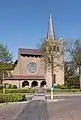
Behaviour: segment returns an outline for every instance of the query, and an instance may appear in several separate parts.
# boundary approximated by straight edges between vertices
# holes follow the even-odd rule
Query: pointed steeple
[[[51,13],[50,14],[49,24],[48,27],[47,37],[48,41],[50,39],[55,39],[55,36],[54,31],[52,18]]]

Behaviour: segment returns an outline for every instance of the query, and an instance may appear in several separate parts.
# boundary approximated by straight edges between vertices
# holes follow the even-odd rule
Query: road
[[[48,120],[81,120],[81,96],[77,96],[73,97],[74,96],[70,97],[65,97],[65,99],[64,100],[60,100],[54,103],[52,102],[48,103],[48,115],[50,119]]]
[[[28,103],[17,103],[19,104],[14,104],[4,105],[0,106],[0,120],[15,120],[19,115],[19,113],[20,115],[23,109],[24,111],[24,109],[27,104]]]
[[[34,100],[34,101],[29,102],[23,110],[16,120],[48,120],[48,113],[46,101],[38,101]]]
[[[56,98],[57,101],[41,100],[43,99],[39,100],[31,100],[30,102],[26,103],[22,103],[7,105],[3,105],[3,107],[0,107],[0,120],[81,120],[81,96],[66,96],[68,97],[64,96],[66,97],[58,97]],[[58,100],[57,99],[58,98]]]

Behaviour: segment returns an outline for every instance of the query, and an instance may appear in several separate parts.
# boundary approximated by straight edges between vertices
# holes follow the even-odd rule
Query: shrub
[[[5,93],[6,91],[6,94],[15,93],[35,93],[35,89],[6,89]]]
[[[9,84],[9,89],[12,89],[13,87],[13,85],[11,84]]]
[[[12,86],[13,89],[17,89],[17,86],[15,85]]]
[[[55,92],[74,92],[72,93],[76,92],[79,92],[81,90],[79,89],[55,89]]]
[[[14,93],[35,93],[36,91],[36,89],[32,89],[34,88],[30,89],[5,89],[5,93],[7,94]],[[0,94],[4,93],[3,92],[3,90],[0,90]],[[16,87],[16,86],[15,85],[15,87]]]
[[[68,88],[80,88],[80,83],[79,76],[77,75],[75,76],[70,76],[67,81],[67,84]]]
[[[3,90],[0,90],[0,94],[4,93],[3,92]]]
[[[61,89],[68,89],[68,86],[64,85],[63,86],[62,84]]]
[[[1,83],[0,85],[0,90],[4,89],[3,88],[3,85]]]
[[[68,87],[64,85],[55,85],[54,88],[57,89],[68,89]]]
[[[0,103],[12,102],[16,102],[25,101],[26,99],[25,95],[19,94],[8,94],[10,95],[3,94],[5,95],[0,95]]]
[[[11,89],[13,88],[13,85],[11,84],[6,83],[4,87],[4,88]]]
[[[72,89],[68,89],[68,87],[66,86],[61,86],[61,88],[56,88],[55,87],[54,92],[79,92],[81,90],[79,89],[74,89],[76,88]],[[50,89],[46,89],[47,94],[48,93],[52,91]]]
[[[6,83],[4,87],[7,89],[16,89],[17,87],[18,86],[14,85]]]
[[[60,89],[61,87],[61,85],[57,84],[59,85],[55,85],[54,88],[56,88]]]

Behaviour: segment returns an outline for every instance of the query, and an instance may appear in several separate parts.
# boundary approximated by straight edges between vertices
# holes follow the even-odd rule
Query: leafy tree
[[[75,66],[73,61],[65,61],[64,64],[64,73],[65,81],[65,85],[69,84],[68,83],[68,79],[69,77],[74,75],[75,73]]]
[[[56,68],[56,67],[61,68],[63,67],[63,58],[62,60],[63,54],[63,42],[60,40],[54,40],[50,39],[52,40],[45,40],[41,46],[41,49],[43,53],[43,55],[42,59],[44,63],[44,66],[45,70],[50,70],[51,71],[52,79],[52,87],[54,84],[54,72]]]
[[[68,88],[79,88],[80,86],[79,76],[77,75],[72,75],[74,76],[69,76],[67,80],[67,84]]]
[[[8,74],[7,70],[11,69],[12,65],[12,52],[11,54],[7,46],[8,45],[4,46],[3,44],[0,44],[0,79],[1,79],[6,76],[8,75]],[[4,73],[4,77],[3,75]]]
[[[74,62],[76,67],[75,71],[78,67],[79,68],[79,72],[80,80],[80,90],[81,88],[81,45],[80,40],[76,40],[73,45],[69,44],[66,44],[66,50],[70,53],[72,61],[73,59]]]

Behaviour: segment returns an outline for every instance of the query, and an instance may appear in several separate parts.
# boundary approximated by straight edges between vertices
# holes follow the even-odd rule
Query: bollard
[[[51,89],[51,99],[53,99],[53,91]]]

